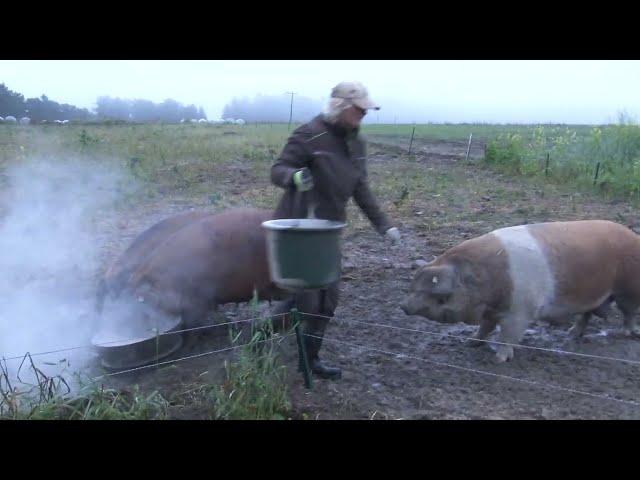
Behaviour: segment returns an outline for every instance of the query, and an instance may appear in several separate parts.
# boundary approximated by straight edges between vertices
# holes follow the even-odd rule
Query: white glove
[[[396,227],[392,227],[385,232],[385,237],[389,239],[390,239],[393,244],[397,244],[400,240],[401,239],[401,235],[399,231]]]

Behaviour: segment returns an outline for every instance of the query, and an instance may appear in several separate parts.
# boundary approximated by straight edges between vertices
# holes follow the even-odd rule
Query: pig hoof
[[[568,331],[569,336],[573,337],[574,339],[578,339],[582,337],[584,334],[584,329],[576,325],[573,325]]]
[[[499,363],[503,363],[512,359],[514,355],[514,351],[512,347],[508,347],[504,348],[499,348],[496,354],[496,362]]]
[[[505,363],[508,359],[509,358],[505,355],[497,354],[496,357],[496,363],[501,364],[501,363]]]
[[[624,329],[624,333],[625,337],[631,338],[640,339],[640,333],[638,330],[632,329]]]

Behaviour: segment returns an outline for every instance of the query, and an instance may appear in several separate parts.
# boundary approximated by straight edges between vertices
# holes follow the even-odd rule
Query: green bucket
[[[266,229],[266,237],[269,267],[272,281],[280,288],[292,291],[322,289],[339,280],[341,275],[341,232],[346,223],[319,219],[280,219],[263,222],[262,226]]]

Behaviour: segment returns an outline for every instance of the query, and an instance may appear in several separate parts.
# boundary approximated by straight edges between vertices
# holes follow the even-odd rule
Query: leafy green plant
[[[282,338],[274,330],[270,318],[262,318],[258,326],[252,324],[249,341],[241,347],[236,362],[225,361],[226,376],[222,385],[215,386],[211,391],[214,407],[214,419],[285,419],[291,407],[289,402],[286,381],[286,367],[280,363],[276,345]],[[232,343],[237,345],[242,335],[239,331],[232,339]],[[253,305],[257,305],[257,299],[254,295]]]

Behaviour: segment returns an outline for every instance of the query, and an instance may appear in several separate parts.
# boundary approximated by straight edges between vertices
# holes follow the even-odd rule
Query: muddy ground
[[[296,372],[296,351],[294,338],[285,339],[280,346],[287,373],[294,418],[338,419],[640,419],[640,405],[625,403],[637,400],[640,381],[640,366],[619,361],[519,348],[513,361],[496,365],[490,345],[474,349],[463,345],[464,338],[473,335],[475,327],[460,324],[442,325],[420,317],[406,316],[398,307],[414,273],[414,262],[440,253],[463,240],[504,226],[542,221],[590,218],[605,218],[635,226],[638,218],[633,207],[621,201],[606,201],[596,195],[578,194],[559,187],[541,185],[494,173],[481,164],[482,145],[473,145],[469,161],[465,161],[466,142],[413,142],[414,158],[407,156],[406,148],[381,142],[372,144],[370,155],[371,183],[379,182],[387,169],[420,168],[427,175],[447,174],[452,180],[447,188],[431,195],[409,198],[409,205],[384,205],[390,216],[398,222],[404,238],[399,246],[391,246],[369,227],[350,230],[344,237],[344,272],[340,305],[327,330],[322,357],[344,369],[341,381],[315,380],[313,391],[305,389],[301,375]],[[120,388],[136,383],[146,388],[157,388],[168,398],[179,394],[183,404],[171,408],[172,418],[207,418],[207,410],[188,401],[188,390],[204,381],[221,381],[224,360],[234,358],[231,351],[181,361],[166,367],[110,377],[109,383]],[[582,341],[571,340],[566,332],[570,325],[531,324],[522,345],[640,361],[640,341],[622,337],[620,313],[614,308],[608,320],[593,319]],[[104,232],[109,238],[104,254],[105,263],[121,252],[138,233],[162,218],[187,209],[211,208],[205,199],[173,197],[135,208],[126,218],[105,219]],[[227,347],[230,341],[223,335],[214,336],[188,343],[173,359]],[[255,313],[246,306],[227,305],[221,309],[227,320],[251,318]]]

